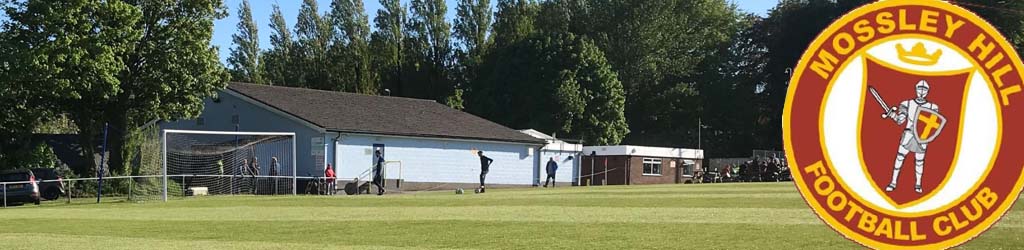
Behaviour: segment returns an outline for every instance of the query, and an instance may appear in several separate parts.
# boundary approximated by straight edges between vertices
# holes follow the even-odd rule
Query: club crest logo
[[[970,11],[943,1],[919,0],[888,0],[866,5],[847,14],[832,24],[815,39],[800,60],[791,79],[783,119],[785,147],[795,183],[807,203],[821,219],[845,237],[871,248],[928,249],[953,247],[964,243],[991,227],[1012,205],[1024,185],[1024,114],[1024,66],[1015,50],[994,27]]]

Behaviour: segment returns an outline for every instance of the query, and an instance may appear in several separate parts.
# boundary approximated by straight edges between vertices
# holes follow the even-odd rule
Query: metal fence
[[[333,194],[338,185],[329,185],[324,177],[281,176],[219,175],[148,175],[146,176],[125,176],[94,178],[82,178],[55,180],[38,180],[34,182],[38,188],[39,203],[43,205],[58,204],[79,204],[98,203],[163,201],[165,190],[164,182],[166,178],[166,198],[171,199],[184,199],[197,196],[230,195],[316,195]],[[0,182],[0,199],[5,207],[16,205],[35,203],[36,198],[30,196],[31,192],[26,185],[32,185],[31,181],[19,181],[15,182]]]
[[[759,159],[767,159],[776,158],[785,159],[786,155],[784,151],[768,150],[753,150],[752,154],[752,158]]]

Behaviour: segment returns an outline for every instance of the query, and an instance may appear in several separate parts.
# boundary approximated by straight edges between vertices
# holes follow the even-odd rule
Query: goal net
[[[236,195],[241,194],[256,195],[295,194],[295,133],[199,131],[189,130],[164,130],[163,164],[164,190],[164,199],[169,195]]]

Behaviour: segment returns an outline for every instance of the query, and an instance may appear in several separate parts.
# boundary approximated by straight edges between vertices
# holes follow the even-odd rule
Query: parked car
[[[3,200],[7,204],[18,204],[31,202],[37,205],[40,203],[40,198],[39,187],[33,172],[27,169],[22,169],[18,170],[11,170],[0,173],[0,182],[9,183],[5,185],[0,185],[0,200]]]
[[[54,200],[60,198],[60,196],[65,194],[65,188],[62,176],[53,168],[36,168],[31,170],[38,182],[41,198],[48,200]]]

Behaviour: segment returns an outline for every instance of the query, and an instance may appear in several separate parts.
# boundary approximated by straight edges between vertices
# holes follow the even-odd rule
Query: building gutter
[[[501,140],[497,139],[471,138],[445,136],[408,134],[400,134],[384,133],[370,132],[346,130],[329,129],[328,131],[343,134],[349,134],[371,136],[375,136],[399,138],[418,139],[430,139],[435,140],[456,141],[471,142],[494,143],[514,144],[534,146],[542,146],[546,144],[542,140],[532,141]]]

